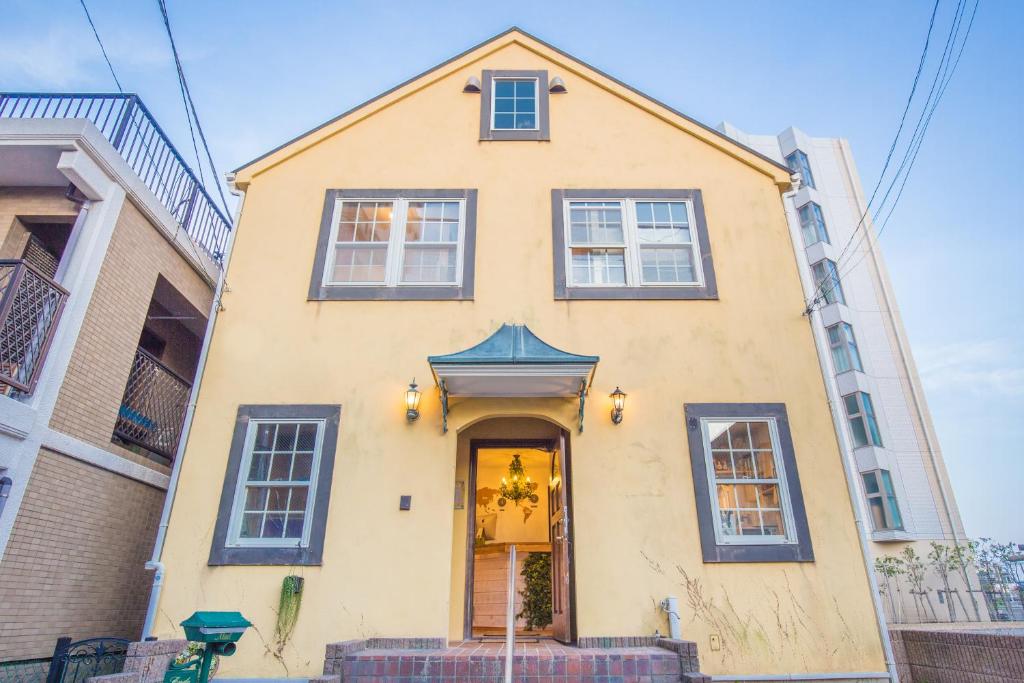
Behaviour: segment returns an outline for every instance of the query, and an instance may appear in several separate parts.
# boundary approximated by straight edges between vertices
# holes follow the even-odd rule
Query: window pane
[[[734,510],[730,510],[722,509],[720,513],[723,534],[728,535],[739,535],[738,518],[738,513]]]
[[[770,479],[777,477],[774,460],[774,456],[772,451],[758,451],[754,453],[757,470],[757,478],[766,479]]]
[[[268,489],[261,487],[247,487],[244,508],[245,511],[258,511],[262,512],[266,507]]]
[[[285,514],[281,513],[267,513],[265,517],[263,528],[261,535],[262,538],[282,538],[284,531]]]
[[[862,475],[865,487],[866,494],[877,494],[880,492],[875,472],[869,472]]]
[[[760,519],[760,514],[756,511],[743,511],[739,511],[740,534],[745,536],[758,535],[762,535]]]
[[[725,449],[729,448],[728,431],[730,427],[733,423],[729,422],[707,422],[706,426],[711,447],[715,449]]]
[[[285,538],[302,538],[304,515],[301,513],[297,514],[293,513],[287,516],[287,521],[285,526],[284,535]]]
[[[515,93],[517,98],[533,98],[535,95],[535,91],[536,81],[532,80],[522,80],[520,81],[515,81]]]
[[[769,425],[763,422],[750,422],[748,425],[751,438],[751,446],[756,449],[771,449],[772,447]]]
[[[248,477],[248,481],[266,481],[269,472],[271,456],[269,453],[264,453],[254,452],[252,455]]]
[[[688,244],[692,241],[685,204],[681,202],[638,202],[636,205],[638,234],[639,240],[644,243],[677,244]]]
[[[731,508],[736,507],[735,491],[736,487],[734,485],[724,484],[719,484],[717,487],[718,503],[721,508]]]
[[[495,100],[495,112],[502,113],[514,113],[515,109],[515,101],[513,98],[497,97]]]
[[[383,282],[385,277],[385,268],[387,253],[387,246],[369,248],[363,247],[356,248],[338,246],[336,250],[332,281],[337,282]]]
[[[641,248],[640,253],[642,278],[645,283],[695,283],[697,279],[693,259],[692,247],[685,246],[678,248]]]
[[[572,202],[570,206],[570,240],[572,244],[599,244],[622,245],[624,241],[621,206],[616,202]]]
[[[878,425],[876,420],[870,395],[861,392],[860,396],[863,403],[865,420],[870,434],[872,444],[876,446],[881,446],[882,442]]]
[[[496,80],[494,82],[495,93],[496,97],[513,97],[515,94],[515,82],[508,80]]]
[[[849,418],[849,422],[855,447],[867,446],[868,444],[867,432],[862,418],[858,417]]]
[[[405,257],[402,270],[402,282],[429,282],[452,283],[456,282],[456,263],[457,249],[456,245],[429,248],[408,246],[405,250]]]
[[[738,451],[733,453],[733,457],[735,468],[736,478],[745,479],[755,478],[754,463],[753,454],[748,451]]]
[[[884,530],[887,528],[882,500],[878,497],[873,497],[868,500],[870,512],[872,520],[872,525],[875,530]]]
[[[289,503],[289,510],[294,511],[304,511],[306,507],[308,494],[308,487],[296,487],[291,489],[291,495]]]
[[[283,511],[288,509],[288,500],[290,489],[283,487],[274,487],[269,490],[267,509],[269,511]]]
[[[859,371],[863,372],[863,368],[861,360],[852,327],[846,322],[841,324],[845,337],[851,367]]]
[[[603,249],[571,249],[572,278],[573,284],[592,284],[625,285],[625,267],[624,254],[623,250]]]
[[[736,449],[750,448],[750,441],[748,431],[748,423],[744,422],[737,422],[732,425],[729,430],[730,442],[731,448]]]
[[[776,508],[781,507],[778,484],[766,484],[758,486],[758,493],[760,497],[760,505],[765,508]]]
[[[536,122],[535,115],[531,113],[527,114],[516,113],[516,129],[524,129],[531,130],[536,128]]]
[[[307,423],[300,425],[296,445],[296,451],[313,451],[316,443],[316,436],[318,429],[316,424]]]
[[[287,481],[290,479],[292,460],[292,455],[285,453],[276,453],[273,458],[269,479],[272,481]]]
[[[513,129],[515,126],[515,115],[511,113],[506,114],[495,114],[494,119],[495,120],[494,127],[496,129]]]
[[[763,532],[765,535],[778,536],[783,536],[786,534],[781,510],[762,510],[762,517]]]
[[[713,456],[714,472],[716,477],[721,478],[734,478],[734,473],[731,456],[729,451],[714,451]]]
[[[272,450],[276,432],[276,424],[259,424],[256,435],[253,448],[254,451],[263,451]]]
[[[458,241],[459,215],[459,202],[409,202],[405,239],[407,243],[412,242],[442,243],[449,242],[454,243]]]
[[[748,484],[735,486],[736,492],[738,507],[743,508],[753,508],[755,509],[759,507],[757,496],[757,486]]]
[[[258,513],[247,513],[243,514],[242,521],[239,534],[241,538],[257,538],[259,537],[263,519],[263,512]]]
[[[294,457],[293,467],[291,475],[291,480],[296,482],[305,481],[310,481],[313,453],[297,453]]]

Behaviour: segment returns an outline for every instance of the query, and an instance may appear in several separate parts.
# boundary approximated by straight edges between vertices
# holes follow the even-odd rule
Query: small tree
[[[954,595],[960,600],[962,608],[966,611],[958,591],[954,592],[949,583],[949,577],[951,573],[958,571],[958,561],[956,557],[956,553],[950,546],[933,541],[930,542],[931,549],[927,556],[931,566],[942,581],[947,600],[947,606],[951,623],[957,621],[956,608],[954,602]]]
[[[975,540],[968,540],[965,545],[955,544],[951,552],[951,559],[957,570],[960,574],[966,587],[967,592],[971,601],[976,621],[981,621],[981,616],[979,607],[970,578],[969,569],[975,563],[979,542]]]
[[[877,573],[883,577],[883,583],[879,588],[880,593],[884,594],[888,599],[893,620],[898,623],[902,621],[900,612],[897,611],[897,599],[893,593],[893,584],[895,583],[897,594],[899,590],[899,584],[898,577],[906,572],[903,560],[895,556],[882,556],[877,558],[874,565]]]
[[[910,592],[914,597],[915,608],[919,621],[925,621],[926,615],[922,615],[922,604],[931,612],[931,621],[937,621],[934,609],[930,601],[925,583],[925,565],[912,546],[907,546],[902,553],[902,559],[904,564],[905,572],[912,587]]]

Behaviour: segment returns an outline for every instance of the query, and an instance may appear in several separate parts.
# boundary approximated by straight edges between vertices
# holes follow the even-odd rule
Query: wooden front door
[[[572,554],[567,482],[565,434],[561,434],[556,451],[552,452],[550,481],[548,490],[549,496],[550,530],[552,577],[552,624],[553,636],[556,640],[567,643],[571,641],[571,602],[570,565]]]

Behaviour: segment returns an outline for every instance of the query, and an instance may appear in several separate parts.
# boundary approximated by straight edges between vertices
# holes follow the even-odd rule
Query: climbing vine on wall
[[[540,630],[552,623],[551,564],[551,554],[544,552],[532,552],[524,560],[521,575],[525,580],[524,588],[519,592],[523,599],[522,609],[516,618],[526,619],[526,629],[531,630]]]

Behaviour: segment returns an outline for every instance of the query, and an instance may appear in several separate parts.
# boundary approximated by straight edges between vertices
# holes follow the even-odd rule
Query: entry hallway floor
[[[575,680],[590,683],[669,683],[683,680],[686,657],[675,651],[658,646],[583,648],[564,645],[553,640],[541,639],[516,643],[513,664],[513,680],[524,683],[568,683]],[[442,649],[362,649],[342,655],[338,662],[343,683],[378,681],[386,683],[436,683],[473,682],[496,683],[504,680],[506,646],[504,642],[465,641]],[[684,680],[695,681],[706,680],[698,674],[689,676]]]

